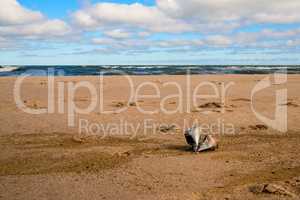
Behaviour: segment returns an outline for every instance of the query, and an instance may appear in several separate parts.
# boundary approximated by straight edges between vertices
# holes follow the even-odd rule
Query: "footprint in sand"
[[[223,82],[214,81],[210,81],[210,82],[215,84],[218,85],[222,85]]]
[[[295,107],[299,107],[299,105],[295,103],[291,102],[288,102],[284,104],[279,104],[282,106]]]
[[[249,125],[249,128],[252,130],[266,130],[269,128],[265,125],[261,124],[256,124],[258,125]]]
[[[219,103],[214,102],[210,102],[208,103],[203,104],[192,110],[190,111],[193,112],[200,112],[204,114],[209,114],[213,112],[219,113],[221,111],[215,109],[223,108],[221,107],[223,106]],[[209,110],[201,111],[201,110],[202,109],[211,109]],[[202,108],[200,109],[198,108]]]
[[[232,99],[232,101],[238,101],[247,102],[251,102],[251,99],[243,98],[239,98],[235,99]]]
[[[42,109],[46,108],[46,106],[42,106],[42,103],[40,101],[36,100],[24,100],[23,103],[28,107],[34,109]]]
[[[214,102],[210,102],[208,103],[203,104],[199,106],[197,107],[199,108],[222,108],[223,106],[219,103]]]
[[[172,131],[177,129],[176,125],[161,125],[158,129],[160,132],[167,133],[167,132]]]
[[[89,98],[87,97],[75,97],[74,100],[76,102],[84,102],[89,101]]]
[[[46,81],[42,81],[41,83],[40,81],[40,85],[44,86],[48,84],[47,83]]]
[[[132,107],[137,106],[136,102],[131,102],[127,103],[121,102],[113,102],[112,106],[117,108],[121,108],[127,106],[131,106]]]
[[[125,103],[121,102],[113,102],[113,105],[112,106],[117,108],[121,108],[125,106]]]
[[[131,102],[130,101],[129,106],[133,106],[131,107],[136,106],[136,103],[135,102]]]
[[[207,111],[202,111],[201,113],[209,114],[210,113],[220,113],[221,111],[217,109],[223,108],[224,106],[220,103],[212,102],[208,102],[210,103],[201,104],[203,105],[198,106],[198,108],[207,109],[211,109]],[[236,106],[235,105],[231,105],[229,106],[225,106],[225,108],[236,108]],[[226,112],[234,112],[234,110],[232,109],[226,109]],[[199,112],[201,111],[197,109],[193,109],[192,112]]]

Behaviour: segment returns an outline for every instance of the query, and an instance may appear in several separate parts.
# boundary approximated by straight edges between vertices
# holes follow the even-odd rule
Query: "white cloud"
[[[140,31],[142,32],[139,32],[136,34],[140,37],[147,37],[151,35],[151,33],[144,31]]]
[[[139,3],[129,4],[102,3],[98,3],[94,5],[76,12],[72,15],[75,22],[79,25],[86,28],[98,28],[119,26],[129,26],[144,29],[155,32],[177,32],[188,31],[193,30],[191,26],[178,20],[170,18],[163,13],[155,7],[145,6]]]
[[[70,32],[70,28],[64,21],[56,19],[48,19],[39,12],[38,11],[34,11],[27,9],[21,5],[15,0],[0,0],[0,36],[12,39],[13,37],[17,37],[25,39],[26,38],[44,38],[56,36],[61,36],[66,34]]]
[[[205,44],[204,41],[203,41],[199,39],[175,39],[171,40],[166,40],[153,42],[154,44],[155,45],[156,45],[163,48],[172,48],[177,47],[182,48],[199,47],[204,45]]]
[[[216,49],[220,48],[237,49],[243,50],[244,49],[278,49],[291,48],[299,46],[300,37],[299,33],[300,29],[293,29],[281,31],[268,29],[265,29],[259,32],[240,32],[233,34],[225,34],[207,35],[201,38],[195,39],[182,38],[180,39],[155,39],[135,38],[137,39],[127,38],[123,40],[111,38],[96,38],[92,40],[92,44],[99,46],[112,52],[119,52],[120,50],[124,52],[139,52],[143,53],[148,52],[159,51],[175,52],[186,51],[195,52],[210,48]]]
[[[225,47],[231,45],[233,42],[230,38],[225,36],[220,35],[216,35],[214,36],[208,36],[206,40],[207,44],[214,46]]]
[[[9,46],[9,42],[6,38],[0,37],[0,49],[5,48]]]
[[[125,39],[130,37],[132,35],[128,32],[124,31],[120,29],[115,29],[113,30],[104,32],[104,36],[105,35],[109,37],[119,39]]]
[[[115,41],[116,40],[105,38],[93,38],[92,41],[93,44],[102,45],[109,45],[114,43]]]
[[[291,23],[300,22],[300,0],[250,0],[204,0],[192,0],[188,1],[184,0],[156,0],[158,8],[169,15],[175,18],[183,18],[189,20],[196,20],[204,22],[221,21],[246,21],[260,23]]]
[[[64,35],[70,31],[70,28],[63,21],[59,20],[48,20],[40,22],[24,25],[5,26],[0,28],[0,35],[6,36],[8,37],[17,36],[28,37],[49,36],[60,36]]]
[[[300,39],[297,39],[293,40],[288,40],[286,43],[287,46],[291,47],[295,47],[300,46]]]
[[[300,35],[300,29],[293,29],[281,31],[275,31],[271,29],[265,29],[260,33],[263,35],[267,37],[278,38],[283,38],[296,36]]]
[[[43,15],[39,12],[35,11],[32,11],[23,7],[15,0],[1,0],[0,3],[0,25],[8,25],[21,24],[30,23],[43,20],[44,19]]]
[[[151,40],[135,39],[131,39],[123,40],[108,38],[93,38],[92,41],[92,43],[98,46],[104,47],[108,49],[114,49],[115,51],[122,50],[126,50],[142,49],[146,49],[152,46],[151,44],[152,42]]]
[[[58,19],[49,19],[40,12],[23,7],[17,0],[0,0],[0,47],[5,48],[17,43],[26,44],[22,42],[29,39],[65,38],[64,36],[70,33],[81,33],[82,30],[100,34],[104,37],[91,39],[87,34],[82,39],[82,44],[88,39],[96,48],[98,52],[146,52],[165,51],[172,52],[187,51],[196,52],[204,49],[233,48],[237,49],[272,48],[293,48],[299,46],[300,34],[300,28],[293,29],[283,26],[277,30],[267,29],[251,32],[245,32],[239,27],[264,23],[287,24],[300,22],[300,0],[294,0],[180,0],[156,0],[156,5],[148,6],[138,3],[129,4],[111,3],[99,3],[93,4],[88,0],[80,0],[82,7],[71,15],[71,20],[75,22],[71,28],[65,21]],[[154,33],[171,33],[169,38],[165,37],[147,37]],[[92,52],[87,49],[86,53]]]
[[[103,48],[110,49],[108,50],[119,52],[117,51],[133,52],[131,51],[137,52],[138,49],[140,53],[141,52],[158,51],[158,50],[165,51],[187,51],[189,50],[194,51],[201,48],[210,47],[216,48],[221,47],[229,47],[232,43],[231,38],[219,35],[218,35],[200,39],[164,39],[166,40],[158,39],[155,40],[151,39],[129,39],[123,40],[108,38],[96,38],[92,39],[92,43],[97,46]]]
[[[141,31],[174,33],[193,32],[207,33],[212,32],[218,32],[221,30],[224,32],[235,30],[240,27],[255,23],[275,23],[279,24],[286,23],[293,23],[300,22],[300,0],[251,0],[188,0],[156,0],[156,5],[152,6],[148,6],[137,3],[130,4],[104,3],[97,3],[83,8],[72,14],[72,18],[77,25],[88,30],[101,30],[127,28],[141,29]]]

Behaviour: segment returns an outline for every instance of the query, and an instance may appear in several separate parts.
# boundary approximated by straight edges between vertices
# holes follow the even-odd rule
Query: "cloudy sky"
[[[295,0],[141,0],[21,0],[0,0],[0,64],[139,64],[300,64],[300,0]]]

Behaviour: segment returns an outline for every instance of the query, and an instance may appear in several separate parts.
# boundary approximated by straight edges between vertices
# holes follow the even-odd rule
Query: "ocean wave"
[[[99,66],[100,68],[109,69],[114,69],[119,67],[120,66],[106,65],[103,65]]]
[[[242,68],[239,66],[226,66],[226,69],[231,70],[240,70]]]
[[[47,68],[53,68],[56,70],[62,70],[65,76],[93,75],[99,75],[99,73],[103,73],[105,75],[121,75],[120,71],[126,74],[131,75],[157,75],[161,74],[176,75],[183,75],[188,73],[193,74],[268,74],[273,73],[277,71],[285,71],[290,74],[300,74],[300,65],[293,65],[295,66],[287,65],[256,65],[250,66],[252,65],[92,65],[82,66],[78,65],[68,66],[12,66],[5,65],[7,66],[0,66],[0,76],[18,76],[24,74],[28,74],[31,76],[44,76],[45,74],[40,72],[47,72]]]
[[[134,65],[130,66],[119,66],[121,70],[122,69],[147,69],[145,70],[150,69],[160,69],[168,67],[169,66],[153,66],[151,65],[147,66],[137,65]]]
[[[16,70],[20,68],[19,67],[9,66],[1,66],[0,69],[0,73],[3,72],[11,72]]]
[[[291,69],[299,69],[300,66],[273,66],[269,65],[271,66],[227,66],[226,69],[233,70],[274,70]]]

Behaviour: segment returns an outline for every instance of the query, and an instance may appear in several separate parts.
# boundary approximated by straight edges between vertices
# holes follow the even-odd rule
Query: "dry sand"
[[[249,75],[203,76],[192,76],[191,86],[187,87],[186,76],[140,76],[132,77],[135,88],[146,80],[156,84],[162,94],[161,98],[145,99],[135,102],[128,102],[129,87],[124,77],[105,77],[103,84],[104,94],[104,109],[117,110],[129,104],[128,110],[120,113],[104,114],[97,109],[88,114],[76,115],[75,127],[68,127],[68,114],[59,114],[57,110],[57,90],[55,90],[55,113],[36,115],[27,114],[16,107],[13,96],[15,78],[0,78],[0,199],[300,199],[300,189],[300,96],[300,75],[289,75],[287,85],[274,85],[256,94],[254,101],[255,109],[266,116],[273,117],[275,110],[276,105],[275,90],[288,88],[288,101],[285,103],[288,109],[288,132],[283,134],[264,125],[256,117],[251,110],[250,94],[253,87],[266,76],[260,75]],[[170,81],[177,82],[183,89],[183,105],[187,105],[191,99],[186,93],[187,88],[194,89],[199,82],[207,81],[219,86],[231,81],[235,83],[227,92],[225,105],[220,104],[219,99],[198,100],[195,106],[191,106],[191,112],[183,111],[168,115],[162,112],[155,114],[144,114],[137,110],[138,105],[147,110],[158,108],[162,99],[167,95],[177,93],[177,89],[171,85],[167,86],[163,84]],[[219,142],[219,147],[216,151],[197,154],[191,152],[183,137],[184,121],[190,125],[196,120],[204,124],[217,124],[219,119],[225,124],[233,124],[235,134],[224,133],[216,136]],[[92,123],[109,124],[113,123],[120,124],[120,120],[136,125],[150,119],[156,123],[165,125],[146,134],[139,130],[136,135],[123,135],[117,131],[104,138],[105,131],[101,131],[96,135],[78,135],[78,127],[79,119],[85,119]],[[22,100],[26,106],[33,108],[47,108],[47,82],[44,77],[26,78],[22,86]],[[58,77],[55,82],[74,83],[85,80],[97,87],[101,86],[97,77]],[[79,89],[74,98],[76,105],[83,108],[88,105],[93,98],[85,89]],[[175,109],[180,101],[175,98],[169,100],[164,104],[167,109]],[[141,94],[154,94],[153,87],[144,87]],[[205,86],[200,92],[204,94],[212,94],[211,88]],[[66,112],[68,101],[66,97],[64,103]],[[68,91],[66,86],[64,94],[67,98]],[[199,113],[196,109],[198,106],[203,109]],[[175,129],[171,124],[176,124]]]

